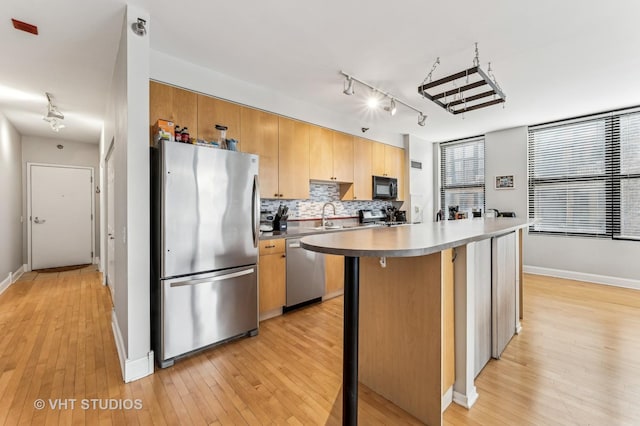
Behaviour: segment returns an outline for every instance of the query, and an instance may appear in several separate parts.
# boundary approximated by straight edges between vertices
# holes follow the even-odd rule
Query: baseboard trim
[[[470,395],[465,395],[456,391],[453,391],[453,402],[466,408],[469,409],[474,405],[477,400],[479,396],[474,385],[471,390],[472,391]]]
[[[268,311],[264,312],[259,315],[259,321],[262,321],[270,319],[274,317],[279,316],[283,314],[283,310],[282,307]]]
[[[12,275],[12,283],[15,283],[24,273],[27,266],[26,264],[22,264]]]
[[[323,296],[322,299],[324,301],[340,296],[344,294],[344,289],[340,289],[330,293],[329,293]]]
[[[154,370],[154,355],[153,351],[148,352],[147,356],[134,360],[130,360],[126,358],[126,351],[123,338],[119,327],[115,310],[112,310],[112,328],[121,368],[122,376],[125,383],[131,382],[153,374]]]
[[[441,411],[444,412],[453,401],[453,386],[452,386],[443,394],[442,399]]]
[[[533,266],[524,265],[522,270],[526,273],[548,276],[567,279],[587,282],[620,287],[640,290],[640,280],[636,280],[609,276],[585,273]]]
[[[0,282],[0,294],[2,294],[5,290],[9,288],[9,287],[12,283],[12,273],[10,272],[7,277],[4,280]]]
[[[99,265],[100,263],[100,258],[96,256],[95,258],[94,256],[93,263],[94,264]]]

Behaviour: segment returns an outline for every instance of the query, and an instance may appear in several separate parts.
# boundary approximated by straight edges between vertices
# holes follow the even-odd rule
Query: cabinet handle
[[[283,197],[283,194],[279,194],[279,197]]]
[[[276,197],[278,197],[278,194],[276,193],[273,195]]]
[[[277,246],[275,245],[267,245],[266,244],[265,249],[270,248],[274,248]]]
[[[282,254],[281,258],[282,256],[282,258],[286,258],[286,254]]]

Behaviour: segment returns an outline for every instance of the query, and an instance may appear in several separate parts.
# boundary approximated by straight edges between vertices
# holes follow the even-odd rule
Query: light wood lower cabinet
[[[260,242],[259,273],[259,312],[260,320],[266,319],[281,314],[286,298],[286,266],[285,243],[284,239],[266,240]]]
[[[325,298],[331,298],[343,294],[344,286],[344,256],[325,254]]]

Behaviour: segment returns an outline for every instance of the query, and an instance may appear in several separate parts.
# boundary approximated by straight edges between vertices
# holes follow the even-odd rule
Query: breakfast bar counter
[[[442,411],[451,400],[456,378],[462,370],[464,377],[459,380],[468,390],[473,378],[467,370],[459,365],[465,356],[454,345],[454,298],[454,262],[458,249],[482,240],[495,239],[508,234],[514,234],[530,224],[530,220],[513,218],[493,218],[489,219],[472,219],[359,230],[303,237],[300,245],[307,250],[345,256],[343,379],[343,424],[357,425],[357,393],[359,381],[429,425],[442,425]],[[457,314],[455,334],[474,334],[465,326],[459,330]],[[470,347],[464,353],[473,352],[473,338]]]

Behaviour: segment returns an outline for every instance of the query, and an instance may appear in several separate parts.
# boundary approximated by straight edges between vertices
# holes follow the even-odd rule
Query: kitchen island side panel
[[[362,257],[360,265],[360,337],[359,368],[360,382],[429,425],[441,425],[442,383],[442,300],[441,252],[428,255],[416,257],[386,258],[386,268],[381,267],[379,257]]]

